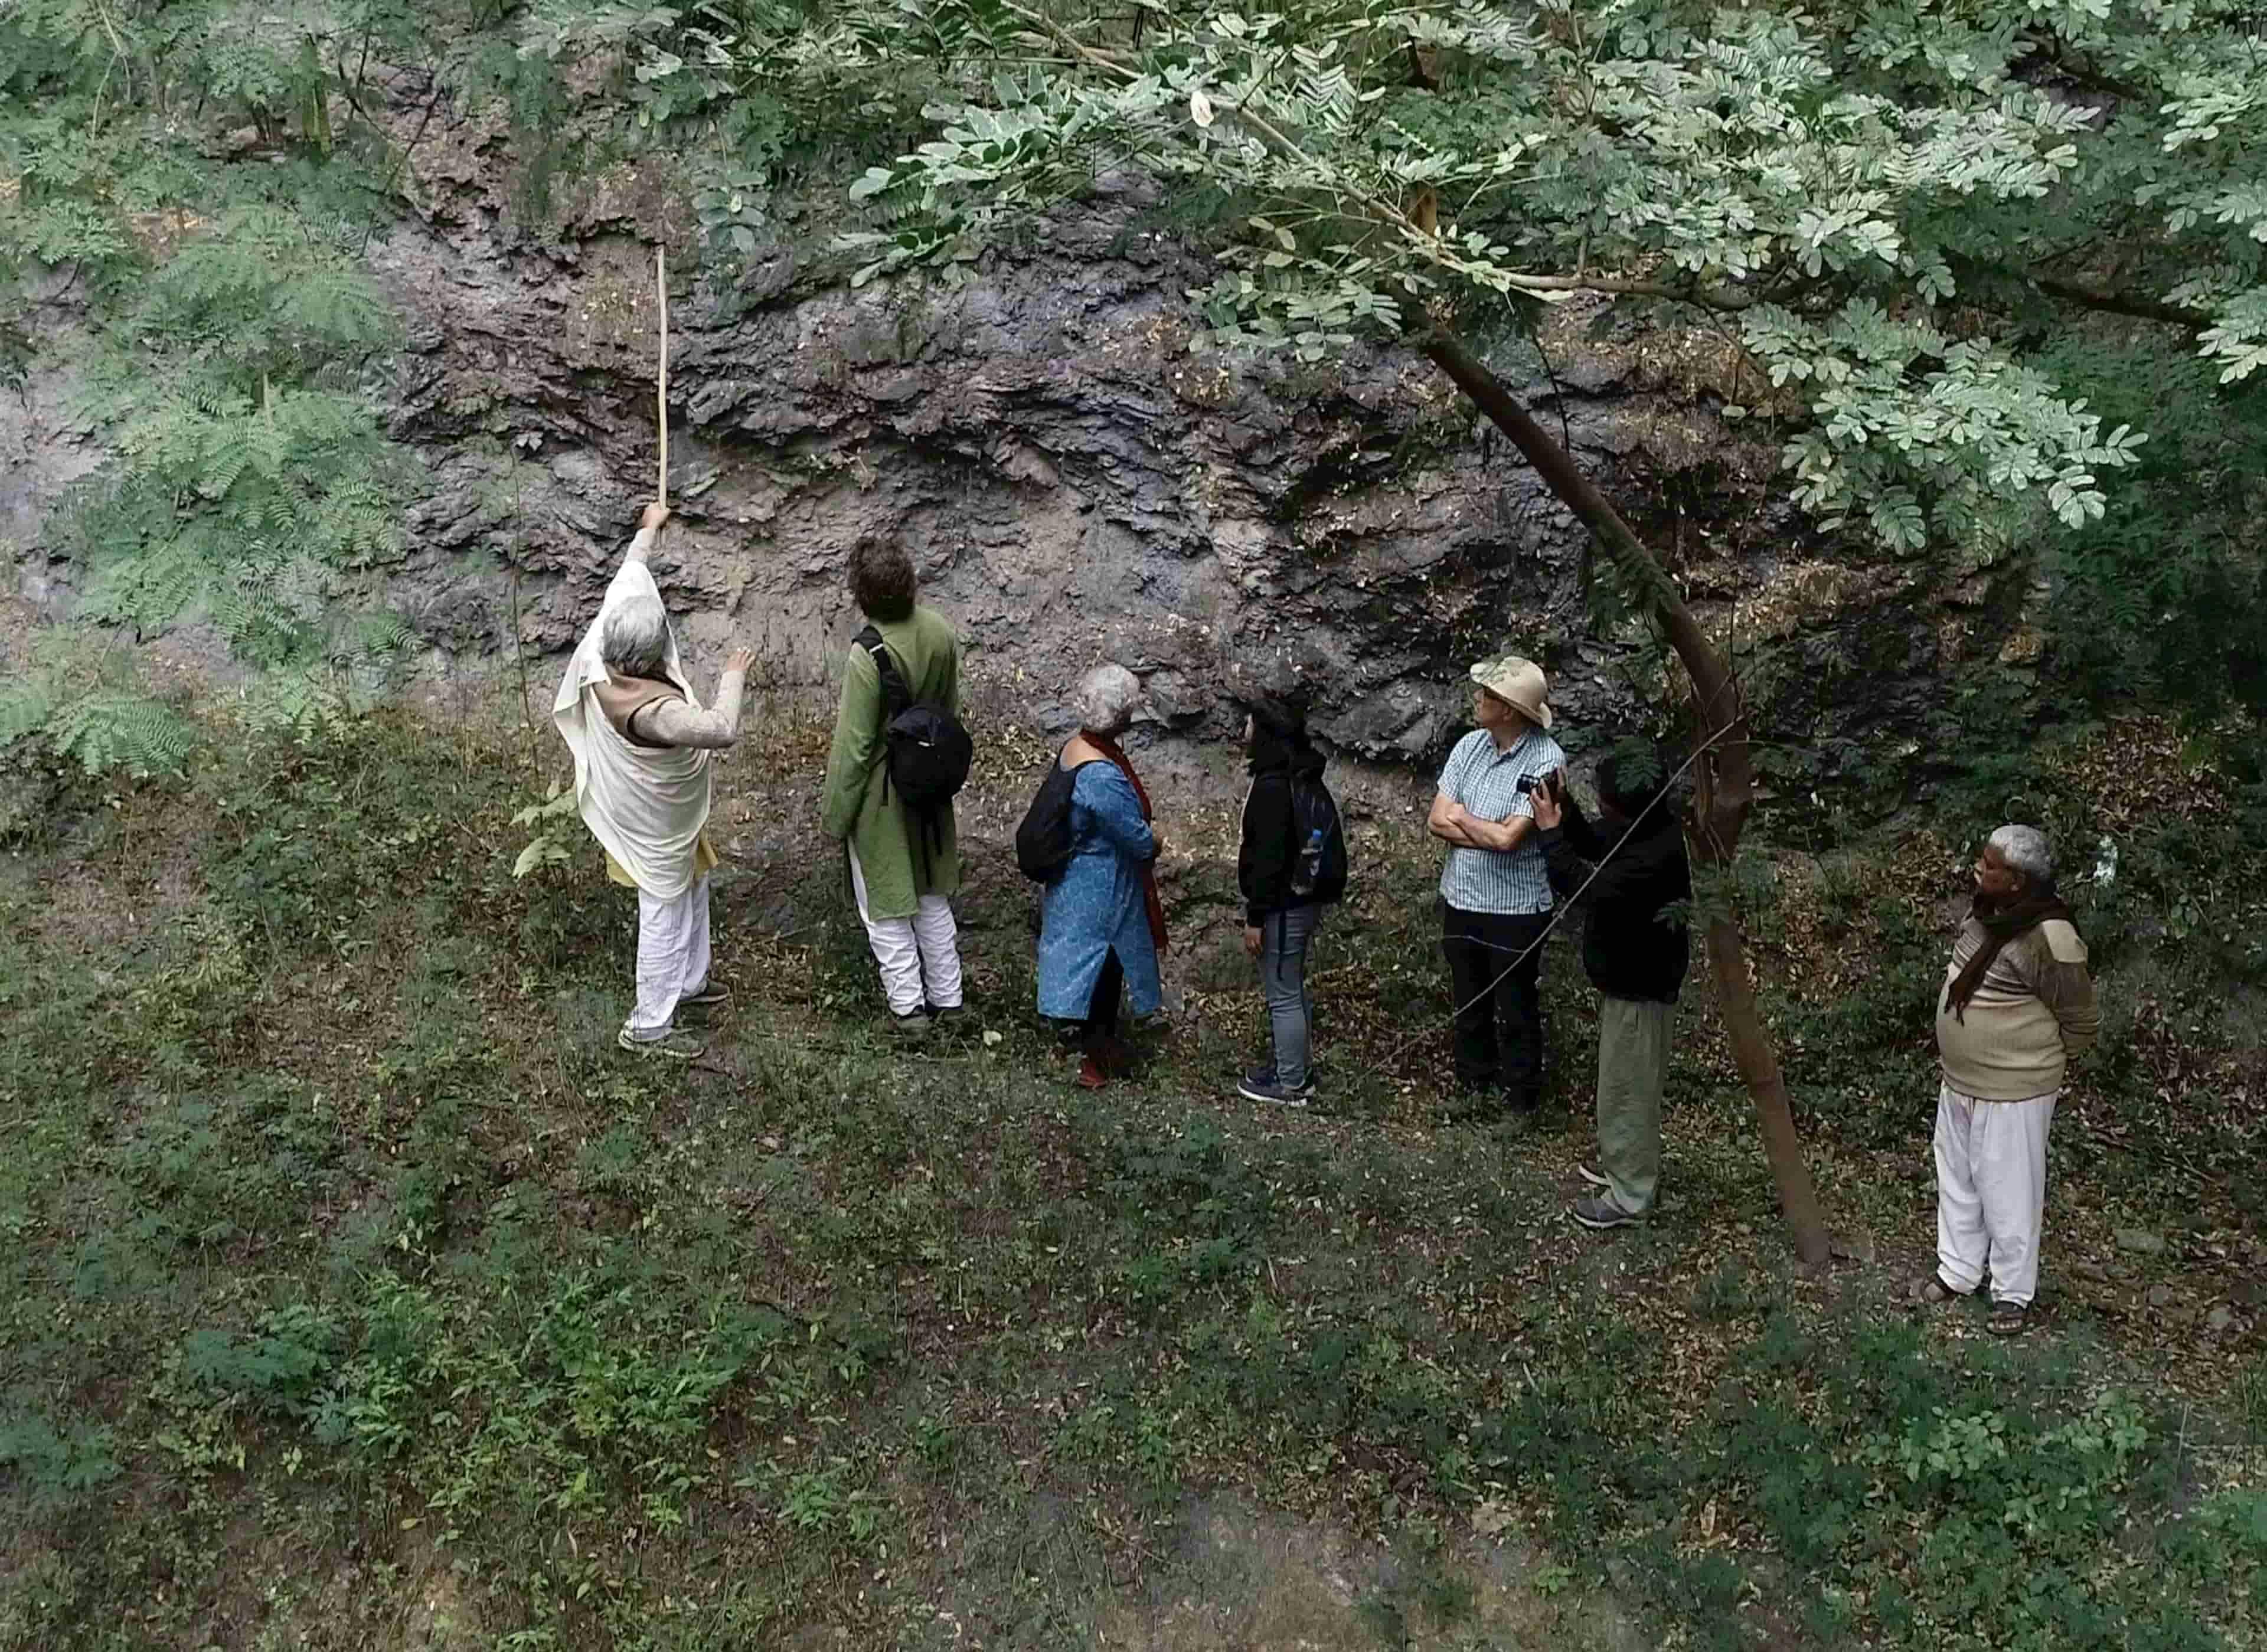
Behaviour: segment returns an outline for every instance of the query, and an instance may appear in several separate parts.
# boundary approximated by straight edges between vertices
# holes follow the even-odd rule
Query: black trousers
[[[1087,1015],[1082,1020],[1063,1020],[1057,1023],[1059,1036],[1065,1044],[1078,1047],[1097,1056],[1105,1053],[1118,1042],[1123,998],[1124,970],[1115,947],[1109,949],[1090,995]]]
[[[1119,1033],[1125,975],[1119,955],[1114,947],[1109,950],[1090,998],[1086,1025],[1089,1039],[1114,1039]]]
[[[1464,911],[1442,903],[1443,944],[1456,1008],[1456,1075],[1460,1088],[1484,1092],[1500,1089],[1508,1105],[1523,1111],[1534,1110],[1540,1100],[1544,1061],[1543,1023],[1539,983],[1542,939],[1550,923],[1550,914],[1515,916]]]

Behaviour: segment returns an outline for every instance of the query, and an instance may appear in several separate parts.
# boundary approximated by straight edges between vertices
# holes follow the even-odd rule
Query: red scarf
[[[1147,792],[1128,758],[1113,738],[1081,729],[1081,737],[1119,770],[1134,789],[1145,822],[1154,822],[1154,815]],[[1156,884],[1154,859],[1141,865],[1148,922],[1155,948],[1162,955],[1167,950],[1167,934],[1161,896]]]

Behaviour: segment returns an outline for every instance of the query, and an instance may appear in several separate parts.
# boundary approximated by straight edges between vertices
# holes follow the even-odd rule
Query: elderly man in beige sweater
[[[1936,1304],[1975,1292],[1988,1271],[1994,1305],[1988,1329],[2003,1336],[2021,1331],[2036,1288],[2046,1178],[2046,1139],[2069,1058],[2090,1048],[2098,1033],[2099,1013],[2083,944],[2055,890],[2051,848],[2043,834],[2028,826],[2007,825],[1992,834],[1974,866],[1976,897],[1955,941],[1935,1021],[1941,1076],[1934,1141],[1939,1211],[1937,1272],[1919,1286],[1920,1298]]]

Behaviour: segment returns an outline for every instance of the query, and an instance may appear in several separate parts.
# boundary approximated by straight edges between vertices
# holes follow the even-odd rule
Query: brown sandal
[[[1955,1290],[1942,1281],[1941,1275],[1933,1273],[1924,1280],[1915,1282],[1910,1290],[1911,1298],[1917,1303],[1930,1305],[1939,1305],[1956,1299],[1963,1294]]]
[[[1988,1332],[1996,1336],[2005,1337],[2018,1334],[2024,1330],[2028,1319],[2027,1305],[2003,1301],[1994,1304],[1986,1327]]]

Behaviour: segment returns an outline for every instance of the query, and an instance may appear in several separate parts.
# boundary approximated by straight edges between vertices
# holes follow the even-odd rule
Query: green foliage
[[[118,768],[144,777],[180,771],[195,747],[195,731],[179,713],[138,689],[130,662],[113,655],[96,630],[73,625],[43,632],[26,669],[0,682],[0,753],[20,742],[33,742],[92,774]]]
[[[0,14],[0,291],[45,267],[69,266],[88,289],[95,346],[78,359],[87,392],[78,411],[114,457],[70,492],[52,528],[81,564],[79,619],[150,632],[192,616],[210,621],[255,677],[252,693],[264,717],[304,727],[386,690],[409,640],[398,620],[354,615],[341,601],[341,577],[398,555],[402,501],[417,490],[415,465],[379,428],[370,376],[399,335],[357,255],[392,172],[384,135],[362,116],[370,53],[418,54],[437,18],[388,0],[357,0],[309,18],[223,0],[166,5],[132,0],[32,0]],[[15,685],[0,713],[8,734],[38,731],[88,767],[176,767],[190,743],[186,724],[136,696],[66,691],[53,681]],[[250,119],[265,150],[233,162],[221,128]]]
[[[88,574],[80,618],[150,632],[192,613],[214,623],[239,660],[277,676],[269,696],[281,720],[298,722],[348,703],[408,640],[403,626],[342,610],[336,601],[339,576],[399,555],[402,496],[415,486],[414,464],[385,435],[356,377],[395,337],[391,315],[342,247],[280,213],[249,208],[231,215],[152,274],[89,367],[88,416],[107,428],[117,457],[79,486],[62,513],[63,533]]]
[[[0,1422],[0,1466],[24,1475],[30,1485],[42,1495],[64,1497],[92,1492],[116,1480],[122,1471],[114,1454],[114,1439],[109,1429],[80,1423],[62,1433],[45,1419],[33,1414]]]
[[[549,866],[571,865],[583,838],[576,791],[563,781],[554,780],[544,802],[523,808],[512,816],[513,827],[534,830],[534,834],[515,859],[511,874],[518,880]]]
[[[252,1335],[237,1337],[209,1327],[194,1333],[179,1349],[175,1368],[180,1378],[192,1388],[213,1396],[240,1396],[257,1407],[287,1415],[305,1414],[325,1375],[335,1362],[340,1338],[337,1326],[319,1310],[301,1303],[260,1314]]]
[[[2056,678],[2086,707],[2158,700],[2183,709],[2202,724],[2234,712],[2267,716],[2267,552],[2256,527],[2267,508],[2267,379],[2219,388],[2210,366],[2146,338],[2116,341],[2072,337],[2043,353],[2044,370],[2083,394],[2108,419],[2149,426],[2152,436],[2129,483],[2112,495],[2102,520],[2053,544],[2048,567],[2058,586],[2049,613]]]

